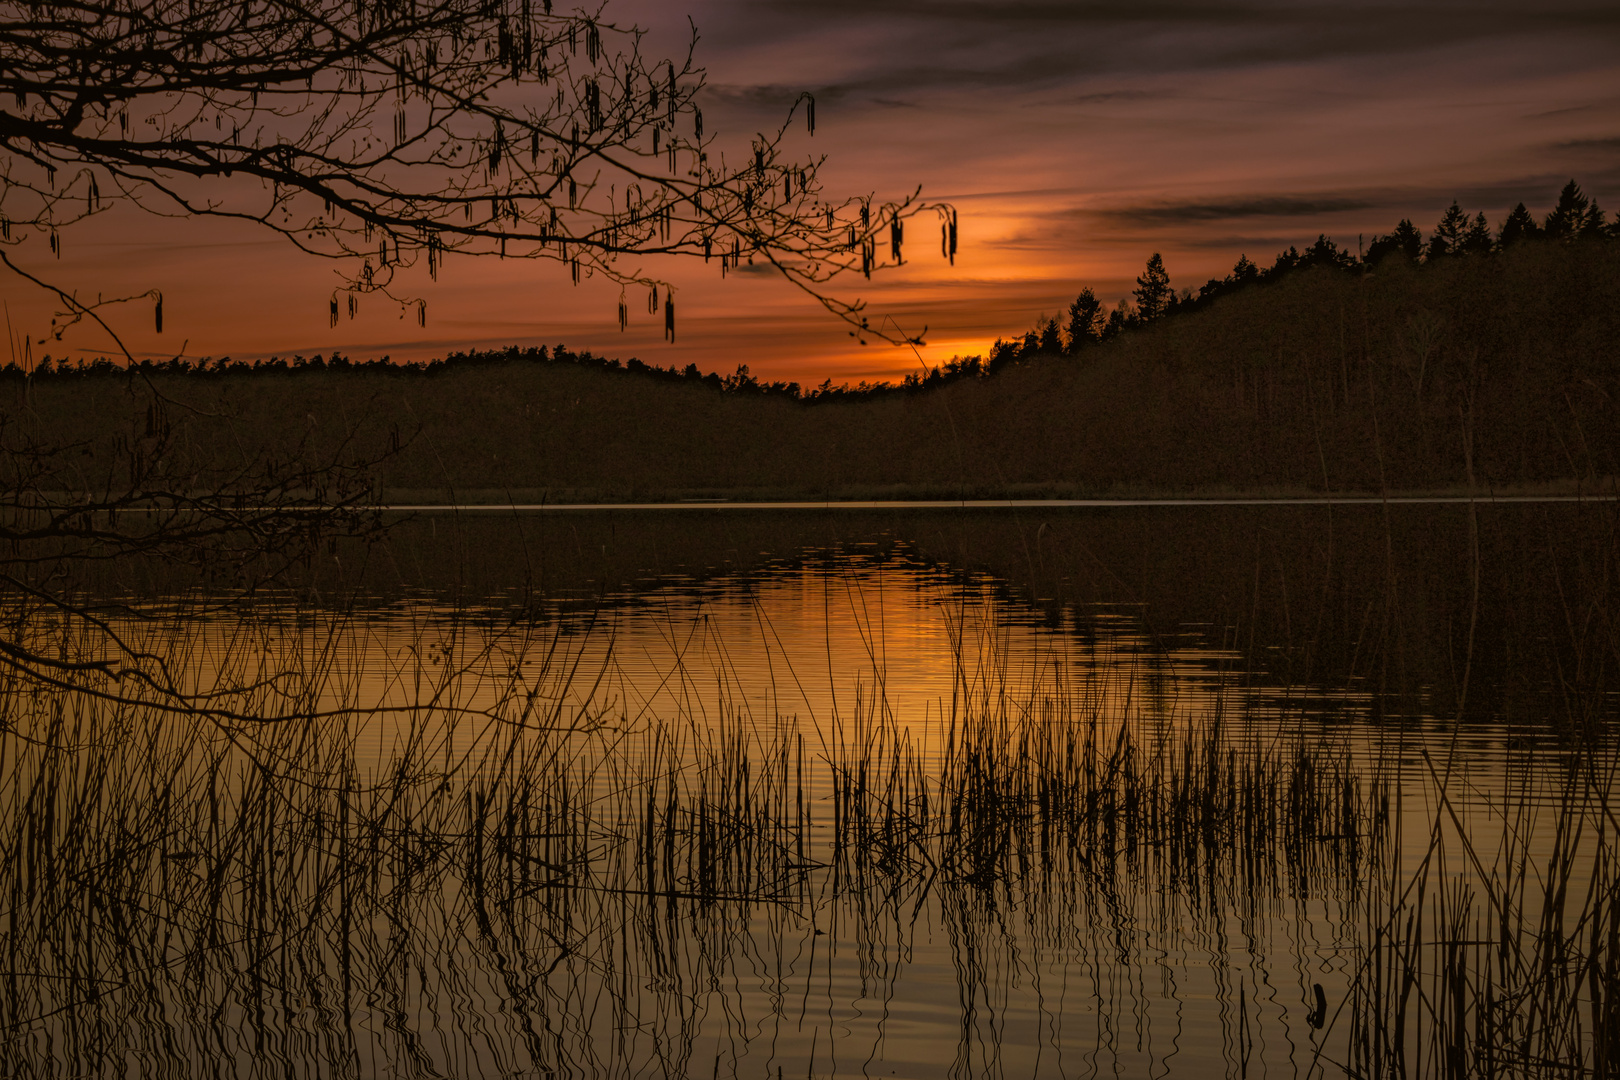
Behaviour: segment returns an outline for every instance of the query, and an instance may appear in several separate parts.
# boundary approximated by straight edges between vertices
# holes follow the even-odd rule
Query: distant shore
[[[985,509],[1026,507],[1097,508],[1137,506],[1344,505],[1620,501],[1620,478],[1608,477],[1587,484],[1564,482],[1471,490],[1461,487],[1392,491],[1315,491],[1299,489],[1230,490],[1222,489],[1088,492],[1062,487],[1031,485],[1016,491],[946,491],[930,488],[853,488],[824,495],[776,490],[713,490],[627,493],[536,488],[384,489],[375,505],[385,510],[538,510],[755,508],[760,509]]]
[[[343,499],[393,505],[525,505],[711,502],[948,503],[1019,500],[1307,499],[1565,495],[1615,491],[1620,459],[1620,244],[1545,243],[1419,265],[1388,259],[1373,271],[1349,273],[1318,267],[1238,290],[1195,309],[1068,354],[1035,353],[949,381],[858,397],[792,398],[763,386],[581,363],[511,350],[415,371],[384,365],[152,373],[137,381],[111,369],[0,381],[0,404],[14,442],[59,448],[24,479],[32,490],[95,490],[101,485],[224,493],[330,483]]]

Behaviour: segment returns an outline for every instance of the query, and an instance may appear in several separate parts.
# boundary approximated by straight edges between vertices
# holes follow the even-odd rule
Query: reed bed
[[[1031,1044],[1071,1052],[1157,1069],[1176,1054],[1143,1035],[1167,1023],[1147,978],[1168,950],[1203,951],[1218,1007],[1218,1062],[1235,1075],[1257,1066],[1255,1032],[1299,1033],[1307,1064],[1357,1075],[1605,1075],[1614,1052],[1616,943],[1620,938],[1607,772],[1575,753],[1554,791],[1519,790],[1513,803],[1467,800],[1433,774],[1441,800],[1419,828],[1392,773],[1360,763],[1348,740],[1259,718],[1224,696],[1195,714],[1151,707],[1152,694],[1058,675],[1021,688],[959,644],[959,691],[930,734],[887,708],[879,670],[847,711],[813,730],[724,700],[659,716],[557,706],[562,692],[596,677],[557,624],[471,612],[422,622],[414,646],[379,657],[362,617],[277,610],[206,631],[177,614],[149,621],[141,647],[198,686],[228,676],[244,689],[189,715],[128,692],[97,697],[94,673],[76,690],[0,681],[0,1064],[10,1076],[129,1072],[158,1075],[731,1075],[763,1068],[826,1076],[911,1052],[935,1075],[996,1075]],[[1338,932],[1333,971],[1294,974],[1308,1010],[1262,996],[1276,926],[1309,926],[1312,904]],[[944,1045],[912,1047],[889,1006],[933,964],[961,1021]],[[806,1025],[804,1003],[818,975],[855,999],[882,1005],[870,1016]],[[1059,972],[1085,987],[1068,1013],[1042,990]],[[839,1061],[831,1030],[857,1031],[866,1062]],[[85,647],[44,623],[36,646]],[[1020,996],[1035,992],[1037,1023],[1022,1035]],[[258,709],[289,717],[271,725],[232,720]],[[299,649],[269,655],[291,624]]]
[[[1438,806],[1369,882],[1356,977],[1341,1018],[1350,1034],[1348,1058],[1337,1062],[1348,1076],[1534,1077],[1560,1075],[1604,1077],[1616,1074],[1620,1032],[1620,876],[1616,872],[1615,823],[1611,803],[1616,761],[1612,748],[1590,744],[1519,771],[1517,782],[1498,791],[1458,791],[1445,760],[1423,755]]]

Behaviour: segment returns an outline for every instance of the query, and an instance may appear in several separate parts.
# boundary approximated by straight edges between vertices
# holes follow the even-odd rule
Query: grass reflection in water
[[[667,660],[613,621],[449,613],[392,620],[279,611],[149,625],[147,643],[200,683],[276,652],[279,681],[222,705],[249,715],[272,693],[324,717],[254,728],[16,683],[4,686],[0,838],[0,1058],[8,1075],[647,1076],[978,1076],[1350,1074],[1360,1076],[1606,1073],[1620,1026],[1620,917],[1609,796],[1614,756],[1592,739],[1471,758],[1448,731],[1390,722],[1325,724],[1219,671],[1217,662],[1153,653],[1123,619],[1098,620],[1064,663],[1021,664],[995,604],[983,596],[941,609],[948,687],[921,721],[898,705],[879,646],[842,699],[802,723],[786,708],[762,713],[725,687],[746,659],[713,645],[698,611],[666,615]],[[807,681],[816,658],[777,657],[772,679]],[[744,605],[768,638],[770,614],[755,599]],[[42,626],[35,650],[72,651]]]

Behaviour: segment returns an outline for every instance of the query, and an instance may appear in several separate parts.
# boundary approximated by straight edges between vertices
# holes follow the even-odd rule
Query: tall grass
[[[1133,972],[1154,922],[1142,923],[1141,896],[1176,896],[1196,911],[1235,902],[1252,917],[1301,894],[1354,897],[1387,828],[1377,792],[1359,781],[1343,748],[1291,737],[1261,741],[1220,711],[1181,726],[1148,709],[1122,711],[1105,695],[1048,683],[1017,695],[992,680],[941,717],[932,741],[890,715],[873,685],[830,735],[735,708],[646,718],[534,708],[535,687],[590,678],[559,638],[523,625],[498,634],[468,617],[423,627],[419,647],[393,653],[387,685],[420,697],[380,718],[360,707],[377,684],[333,673],[357,665],[347,628],[303,612],[298,635],[314,660],[280,672],[279,696],[313,705],[307,717],[261,728],[10,682],[0,686],[0,897],[1,1058],[12,1075],[205,1068],[227,1074],[542,1071],[608,1075],[713,1071],[722,1059],[699,1061],[733,1024],[705,996],[759,1003],[736,965],[816,947],[820,929],[878,981],[899,979],[895,935],[935,918],[973,938],[1010,934],[1022,949],[1062,940],[1094,957],[1096,992],[1112,1012],[1149,1009]],[[957,967],[965,994],[1006,998],[1035,969],[1003,968],[981,946]],[[196,623],[165,626],[171,664],[213,671],[215,650]],[[966,1028],[955,1050],[964,1069],[995,1029]],[[780,988],[760,1007],[781,1022],[795,1003]],[[539,665],[489,662],[495,640]],[[831,1047],[783,1050],[801,1071]],[[1107,931],[1108,947],[1074,937],[1079,924]],[[233,628],[228,655],[243,656],[242,639],[264,626]]]
[[[1554,761],[1525,762],[1504,789],[1458,788],[1426,752],[1424,759],[1438,805],[1418,829],[1369,883],[1356,977],[1341,1020],[1350,1033],[1349,1057],[1340,1063],[1352,1077],[1610,1076],[1616,1073],[1620,1012],[1620,876],[1616,872],[1616,833],[1612,807],[1616,760],[1612,748],[1590,746]]]
[[[382,630],[376,613],[266,605],[190,619],[184,604],[144,610],[119,632],[191,690],[235,686],[190,716],[88,670],[71,690],[0,678],[0,1066],[10,1074],[428,1075],[873,1074],[878,1059],[934,1075],[1058,1075],[1081,1068],[1243,1074],[1278,1068],[1362,1076],[1607,1076],[1614,1070],[1620,923],[1611,803],[1616,758],[1603,736],[1613,702],[1582,688],[1583,719],[1507,758],[1473,761],[1457,725],[1308,723],[1280,696],[1206,670],[1213,691],[1179,696],[1175,665],[1100,649],[1021,676],[994,624],[952,626],[952,697],[925,721],[898,713],[876,659],[854,698],[815,725],[753,711],[687,652],[664,677],[687,688],[652,711],[607,692],[612,619],[409,605]],[[15,620],[33,652],[72,658],[96,640],[36,614]]]

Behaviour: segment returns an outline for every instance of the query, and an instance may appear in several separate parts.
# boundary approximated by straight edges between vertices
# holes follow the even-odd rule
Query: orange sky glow
[[[792,150],[828,156],[821,178],[829,195],[903,196],[920,185],[923,199],[957,206],[962,240],[954,267],[940,257],[937,219],[924,215],[909,226],[905,266],[834,286],[837,296],[865,299],[872,322],[928,335],[921,350],[857,342],[846,326],[762,266],[722,279],[717,264],[649,261],[643,268],[677,286],[677,342],[662,341],[662,324],[632,295],[628,330],[617,328],[618,286],[596,279],[574,286],[557,263],[452,257],[435,283],[419,268],[403,289],[427,300],[425,328],[380,298],[363,300],[358,318],[327,325],[335,268],[250,225],[151,218],[121,210],[64,230],[61,259],[23,245],[13,257],[85,297],[163,290],[167,325],[159,337],[145,309],[120,309],[114,323],[137,355],[252,358],[341,352],[356,358],[430,359],[461,349],[562,344],[611,356],[728,372],[745,363],[759,377],[806,382],[894,378],[957,355],[984,354],[996,337],[1018,335],[1089,285],[1111,305],[1128,292],[1149,253],[1161,251],[1178,289],[1224,274],[1241,253],[1266,266],[1279,250],[1325,233],[1351,249],[1409,215],[1427,231],[1452,199],[1498,223],[1516,201],[1543,215],[1571,176],[1607,209],[1620,211],[1620,13],[1610,4],[1428,3],[1400,6],[1311,3],[965,3],[696,0],[688,6],[610,0],[608,16],[648,27],[651,51],[679,52],[691,14],[709,84],[701,105],[720,142],[745,147],[752,132],[775,129],[801,89],[817,94],[817,134],[793,129]],[[55,307],[37,288],[9,277],[0,289],[12,335],[43,336]],[[108,343],[83,327],[33,355],[100,356]]]

